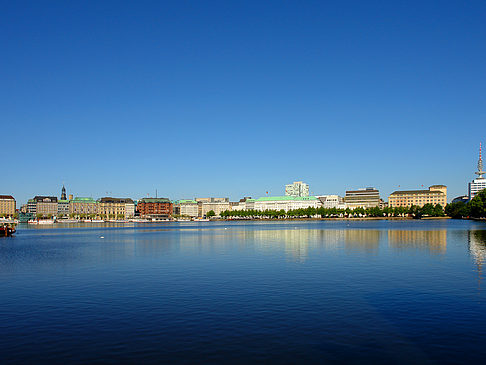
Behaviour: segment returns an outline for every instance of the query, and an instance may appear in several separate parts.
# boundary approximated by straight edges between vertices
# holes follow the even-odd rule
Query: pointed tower
[[[67,200],[66,195],[66,190],[64,186],[65,185],[63,185],[61,193],[61,200]]]
[[[479,179],[483,179],[483,175],[486,173],[483,170],[482,152],[482,144],[480,143],[479,155],[478,166],[477,164],[478,170],[478,171],[474,173],[479,176],[478,177]]]
[[[469,190],[468,194],[469,196],[469,200],[473,199],[477,194],[479,192],[486,188],[486,179],[482,176],[486,173],[484,170],[483,172],[482,150],[482,144],[480,143],[479,155],[479,159],[477,165],[478,171],[474,173],[479,176],[471,182],[469,184]]]

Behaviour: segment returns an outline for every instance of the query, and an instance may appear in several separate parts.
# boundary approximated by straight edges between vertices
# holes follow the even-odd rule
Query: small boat
[[[0,236],[1,236],[5,237],[10,236],[16,232],[16,222],[7,220],[0,220]]]

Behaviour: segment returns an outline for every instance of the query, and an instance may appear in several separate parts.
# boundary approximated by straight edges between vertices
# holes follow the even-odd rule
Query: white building
[[[299,197],[308,197],[309,195],[309,185],[301,181],[296,181],[298,182],[294,182],[291,184],[287,184],[285,187],[285,194],[286,196]]]
[[[198,204],[196,201],[192,200],[180,200],[178,201],[179,209],[179,213],[181,216],[190,217],[197,217],[198,215]]]
[[[129,201],[125,203],[125,218],[133,218],[135,215],[135,205],[133,201]]]
[[[483,176],[486,172],[483,171],[482,152],[482,147],[480,143],[479,159],[478,162],[478,171],[474,173],[479,177],[468,184],[468,192],[469,200],[473,199],[477,194],[479,192],[484,189],[486,189],[486,180]]]
[[[279,196],[275,197],[263,197],[255,200],[253,209],[261,211],[270,210],[282,210],[286,211],[298,209],[304,209],[309,207],[318,208],[322,206],[321,201],[315,197],[310,197]]]
[[[346,209],[346,205],[343,198],[337,195],[324,195],[320,196],[316,196],[321,202],[323,207],[325,208],[329,208]]]
[[[231,210],[231,205],[228,198],[196,198],[195,200],[198,205],[198,217],[202,217],[206,216],[209,211],[213,211],[216,216],[220,216],[220,213],[227,210]]]

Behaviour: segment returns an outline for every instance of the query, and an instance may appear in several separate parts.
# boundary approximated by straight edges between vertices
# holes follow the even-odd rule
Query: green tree
[[[434,207],[432,204],[428,203],[419,208],[419,210],[422,216],[434,216]]]
[[[486,217],[486,189],[478,193],[472,200],[468,202],[470,214],[471,217],[479,218]]]
[[[208,218],[216,216],[215,212],[212,210],[211,210],[207,212],[206,217],[208,217]]]
[[[463,202],[458,202],[454,203],[451,203],[445,206],[445,214],[450,217],[454,219],[459,219],[464,218],[469,216],[469,205]]]
[[[436,204],[434,207],[434,216],[439,217],[443,217],[445,215],[444,210],[444,209],[440,204]]]

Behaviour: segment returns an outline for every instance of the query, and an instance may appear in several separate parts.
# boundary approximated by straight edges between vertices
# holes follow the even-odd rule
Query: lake
[[[57,225],[49,227],[19,227],[15,237],[0,239],[0,363],[248,363],[261,363],[408,364],[481,363],[486,357],[486,222],[446,220],[393,221],[302,221],[169,223],[153,224],[111,224]]]

